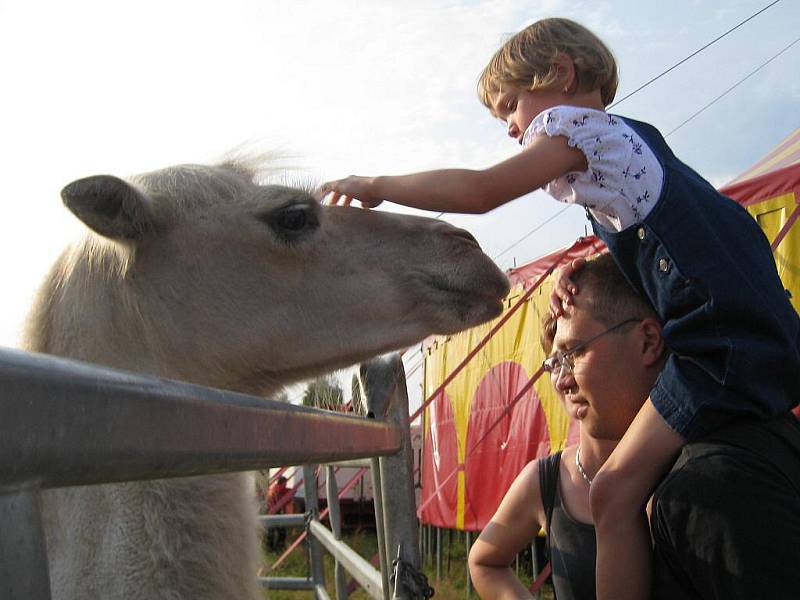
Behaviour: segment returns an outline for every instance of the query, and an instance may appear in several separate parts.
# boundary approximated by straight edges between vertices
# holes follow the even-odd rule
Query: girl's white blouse
[[[566,136],[570,146],[579,148],[586,156],[588,167],[587,171],[566,173],[545,185],[544,190],[559,201],[581,205],[588,209],[601,226],[609,230],[620,231],[642,221],[658,200],[663,182],[663,169],[654,153],[623,119],[599,110],[564,105],[551,108],[539,114],[531,123],[523,136],[523,147],[527,147],[537,135]]]

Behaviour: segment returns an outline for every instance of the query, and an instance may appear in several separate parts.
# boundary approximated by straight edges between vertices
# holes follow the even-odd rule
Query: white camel
[[[281,386],[411,344],[431,334],[456,332],[498,316],[509,284],[468,233],[436,220],[359,209],[321,206],[307,190],[257,183],[256,170],[231,160],[218,166],[179,166],[125,180],[99,175],[71,183],[61,193],[66,206],[93,231],[61,255],[41,288],[27,324],[23,346],[31,350],[257,395],[269,395]],[[244,473],[51,490],[42,494],[53,597],[72,600],[250,600],[260,597],[255,578],[259,557],[252,479]]]

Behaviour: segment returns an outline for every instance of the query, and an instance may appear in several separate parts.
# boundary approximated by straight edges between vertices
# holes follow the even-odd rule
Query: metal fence
[[[48,356],[0,348],[0,595],[3,599],[50,600],[50,589],[46,549],[40,507],[40,490],[49,488],[253,470],[283,465],[325,463],[369,457],[376,486],[376,515],[381,562],[380,572],[341,541],[335,477],[328,477],[332,531],[320,523],[312,466],[305,466],[307,518],[312,561],[310,578],[263,578],[263,586],[314,590],[317,598],[328,598],[322,569],[321,548],[328,550],[337,560],[337,572],[346,568],[373,598],[424,598],[428,590],[420,572],[405,381],[399,356],[362,365],[370,412],[367,418],[345,415]],[[336,578],[337,597],[342,597],[344,576]],[[389,579],[389,557],[395,558],[393,583]]]

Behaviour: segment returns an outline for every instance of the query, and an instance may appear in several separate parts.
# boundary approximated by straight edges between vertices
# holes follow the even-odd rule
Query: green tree
[[[331,376],[324,376],[313,380],[308,383],[303,394],[302,403],[305,406],[311,406],[328,410],[343,410],[344,398],[343,391]]]

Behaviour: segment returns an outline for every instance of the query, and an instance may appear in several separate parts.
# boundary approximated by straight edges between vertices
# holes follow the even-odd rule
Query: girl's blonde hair
[[[574,63],[578,91],[590,91],[600,89],[603,103],[606,107],[613,101],[618,85],[618,73],[616,61],[610,50],[595,34],[576,22],[562,18],[551,18],[538,21],[514,35],[497,51],[481,74],[478,83],[478,93],[482,103],[492,111],[493,102],[502,90],[511,86],[528,90],[549,90],[563,84],[559,81],[557,62],[559,54],[566,54]]]

